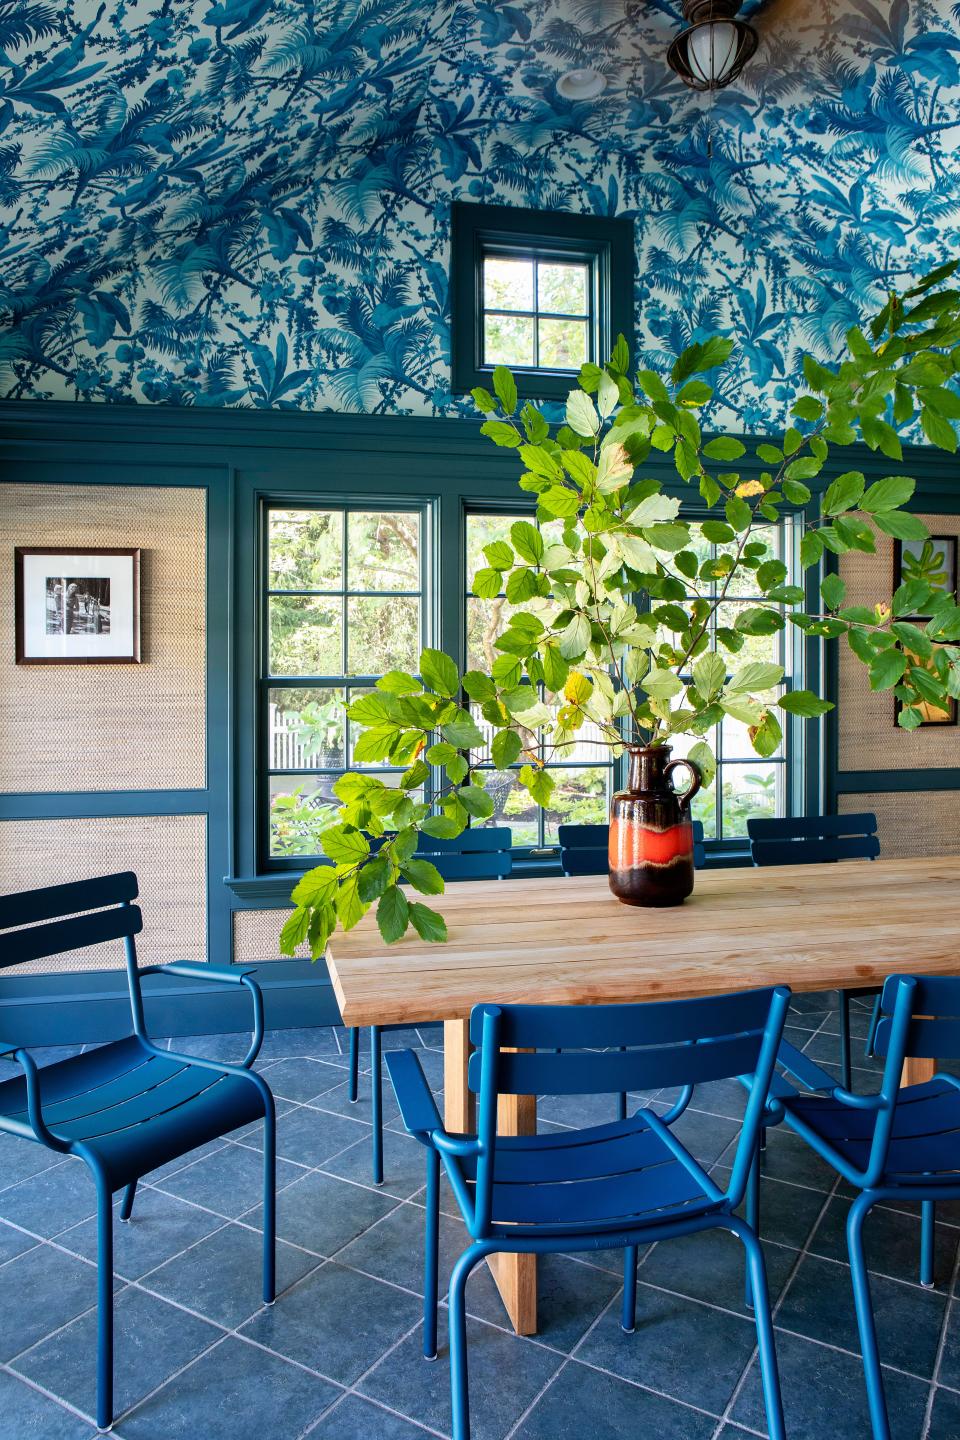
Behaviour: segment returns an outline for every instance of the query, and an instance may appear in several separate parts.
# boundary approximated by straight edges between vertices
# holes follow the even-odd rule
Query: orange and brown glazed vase
[[[671,747],[662,745],[647,747],[629,747],[628,788],[612,797],[609,839],[609,882],[612,892],[624,903],[639,906],[679,906],[692,891],[694,882],[693,836],[689,805],[701,784],[701,774],[694,764],[684,759],[670,761]],[[685,768],[692,778],[688,789],[681,795],[671,787],[669,775],[679,767]]]

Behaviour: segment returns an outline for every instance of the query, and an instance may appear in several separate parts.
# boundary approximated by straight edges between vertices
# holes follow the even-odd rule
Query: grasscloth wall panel
[[[288,911],[276,909],[235,911],[233,917],[234,960],[237,964],[281,959],[279,948],[279,935]],[[304,944],[297,949],[297,957],[309,959],[309,948]]]
[[[0,889],[9,892],[131,869],[138,875],[145,931],[137,940],[138,958],[144,963],[163,963],[184,959],[203,962],[207,957],[206,916],[206,819],[202,815],[61,818],[0,821]],[[122,944],[71,951],[53,960],[35,961],[18,968],[16,973],[113,969],[123,967]]]
[[[838,797],[840,813],[872,812],[877,815],[882,858],[904,858],[960,854],[960,791],[928,791],[897,793],[849,794]]]
[[[892,692],[871,692],[866,669],[843,641],[839,644],[838,762],[840,770],[889,770],[960,766],[960,726],[925,726],[909,733],[896,726]],[[840,558],[840,573],[847,585],[847,604],[854,605],[889,600],[893,582],[893,540],[878,538],[876,556],[852,552]],[[923,515],[932,535],[960,535],[960,515]]]
[[[0,785],[0,792],[96,791],[201,788],[205,783],[205,490],[193,487],[0,484]],[[16,545],[141,547],[142,553],[141,627],[143,663],[136,665],[16,665],[14,659],[13,551]]]

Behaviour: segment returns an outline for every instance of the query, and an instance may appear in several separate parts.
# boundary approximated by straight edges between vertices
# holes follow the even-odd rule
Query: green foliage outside
[[[831,452],[861,441],[896,462],[903,456],[895,427],[916,413],[930,443],[954,452],[960,400],[953,383],[960,366],[960,292],[944,287],[956,263],[937,269],[902,296],[893,293],[870,325],[847,332],[847,356],[832,367],[804,358],[808,392],[795,402],[781,441],[758,444],[747,475],[735,468],[748,451],[735,435],[704,440],[696,413],[710,401],[734,342],[719,336],[687,348],[665,376],[644,369],[631,377],[629,352],[621,336],[606,367],[585,365],[555,430],[532,403],[519,410],[515,382],[503,366],[494,371],[494,392],[473,391],[490,441],[517,453],[520,489],[536,498],[538,519],[552,524],[550,536],[522,518],[484,550],[487,563],[472,578],[477,597],[505,595],[512,609],[491,665],[460,674],[452,658],[434,649],[422,651],[418,671],[395,669],[349,706],[348,716],[362,728],[353,759],[404,767],[398,790],[372,775],[348,772],[335,783],[340,816],[320,837],[329,865],[314,868],[298,883],[280,945],[287,954],[305,940],[318,957],[338,924],[349,930],[373,904],[384,941],[396,942],[411,925],[425,941],[446,938],[442,916],[414,896],[441,894],[444,882],[431,862],[415,857],[419,836],[453,837],[494,811],[477,751],[486,741],[468,707],[472,702],[495,732],[491,760],[498,771],[523,761],[518,780],[536,806],[550,806],[556,781],[543,761],[566,754],[588,720],[616,754],[628,743],[663,744],[675,736],[691,737],[687,753],[711,784],[717,765],[705,737],[726,715],[745,724],[758,757],[773,755],[782,740],[781,712],[812,720],[831,706],[809,690],[779,691],[783,667],[750,657],[750,642],[793,625],[814,637],[846,643],[868,669],[872,689],[895,692],[904,729],[921,723],[921,705],[960,696],[960,611],[955,598],[916,578],[872,606],[849,606],[838,574],[822,577],[818,611],[804,611],[804,592],[753,535],[754,524],[796,511],[804,526],[799,555],[804,569],[819,566],[825,555],[875,551],[877,534],[919,542],[928,536],[921,519],[905,511],[916,482],[896,472],[869,485],[861,471],[845,471],[824,489],[816,519],[807,517],[811,488]],[[676,500],[641,469],[653,450],[672,455],[677,472],[712,514],[698,529],[719,552],[702,559]],[[435,766],[444,780],[428,803],[417,796]],[[738,599],[743,588],[763,597]]]

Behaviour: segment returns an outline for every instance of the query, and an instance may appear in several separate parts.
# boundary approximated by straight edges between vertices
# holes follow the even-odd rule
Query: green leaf
[[[333,866],[321,865],[304,874],[291,893],[291,898],[297,906],[316,905],[329,899],[337,884],[337,874]]]
[[[852,471],[837,477],[828,487],[824,495],[822,505],[823,513],[831,516],[841,514],[857,507],[864,493],[865,487],[865,478],[862,473]]]
[[[493,382],[494,390],[506,414],[512,415],[517,405],[517,388],[511,372],[506,366],[497,365],[493,373]]]
[[[718,437],[706,443],[702,451],[708,458],[724,461],[733,461],[743,456],[746,452],[746,447],[742,442],[734,437],[728,436],[724,437]]]
[[[544,682],[549,692],[557,693],[561,690],[567,678],[569,667],[557,645],[551,642],[546,645],[542,653],[542,661],[544,673]]]
[[[482,567],[476,571],[473,581],[472,593],[479,598],[488,599],[496,598],[501,592],[503,588],[503,577],[501,571],[488,567]]]
[[[861,432],[866,443],[874,450],[878,449],[889,458],[898,460],[902,459],[902,447],[898,435],[891,425],[879,417],[863,415],[861,419]]]
[[[496,402],[490,392],[483,387],[475,387],[470,392],[475,404],[480,411],[487,414],[495,412],[496,408]]]
[[[831,610],[837,610],[843,605],[846,593],[846,584],[837,573],[830,573],[823,578],[820,587],[820,593],[827,608]]]
[[[527,765],[521,768],[519,775],[520,782],[528,792],[536,803],[542,807],[549,805],[555,786],[555,780],[548,770]]]
[[[922,540],[927,538],[929,533],[927,527],[920,517],[905,511],[890,511],[875,514],[872,518],[878,529],[889,535],[902,540]]]
[[[353,827],[340,824],[329,827],[321,833],[321,849],[336,865],[352,865],[361,862],[370,852],[369,842],[364,834]]]
[[[690,380],[681,388],[676,397],[676,401],[680,405],[698,408],[708,403],[713,394],[713,388],[704,381],[696,380]]]
[[[486,673],[476,670],[465,672],[462,680],[463,688],[471,699],[479,703],[495,697],[496,693],[496,686],[494,682]]]
[[[409,909],[406,896],[396,884],[389,886],[381,897],[377,909],[377,922],[381,935],[387,944],[395,943],[405,934],[408,925]]]
[[[309,909],[302,906],[294,910],[285,922],[282,928],[279,941],[279,947],[282,954],[292,956],[298,947],[306,940],[311,918],[311,913]]]
[[[924,433],[933,445],[951,453],[957,451],[958,439],[953,424],[927,405],[921,411],[921,427]]]
[[[735,623],[735,629],[742,634],[760,636],[775,634],[784,628],[784,620],[780,612],[759,607],[749,607],[740,613]]]
[[[580,659],[586,651],[590,643],[591,637],[591,629],[589,620],[583,614],[577,614],[569,623],[557,638],[561,655],[566,659],[572,661]]]
[[[442,733],[449,742],[459,749],[471,749],[483,746],[485,739],[483,733],[469,714],[461,709],[455,718],[441,726]]]
[[[725,514],[728,522],[736,532],[746,531],[750,527],[753,517],[752,511],[748,503],[742,498],[732,496],[725,503]]]
[[[357,891],[359,899],[366,904],[371,903],[383,894],[390,880],[391,866],[386,854],[379,854],[362,867],[358,874],[358,882]]]
[[[894,621],[890,627],[890,632],[914,655],[921,659],[930,659],[934,652],[933,643],[927,634],[917,626],[905,621]]]
[[[462,786],[458,793],[460,802],[473,818],[482,820],[490,818],[494,811],[494,803],[492,797],[481,787],[474,785]]]
[[[714,652],[708,652],[695,661],[692,667],[693,680],[698,692],[704,699],[709,700],[721,689],[726,678],[726,667],[722,658]]]
[[[537,527],[527,521],[520,520],[514,523],[511,528],[511,540],[514,548],[519,556],[529,564],[538,565],[543,558],[544,548],[543,538]]]
[[[670,398],[667,388],[660,376],[655,371],[648,369],[640,369],[637,374],[638,383],[645,394],[654,402],[668,403]]]
[[[444,880],[440,872],[434,864],[428,860],[414,857],[407,860],[401,867],[402,874],[420,893],[429,894],[438,894],[443,893],[445,886]]]
[[[822,468],[822,461],[814,457],[800,457],[790,463],[785,472],[785,479],[792,481],[803,481],[814,477],[819,474]]]
[[[496,733],[493,739],[491,750],[493,763],[498,770],[505,770],[515,763],[522,751],[522,744],[521,737],[513,730],[501,730]]]
[[[426,782],[429,777],[429,766],[422,761],[418,761],[408,769],[401,778],[401,788],[405,791],[414,790]]]
[[[589,396],[581,390],[575,390],[570,393],[566,405],[565,417],[567,425],[578,435],[591,439],[598,433],[600,421],[596,408]]]
[[[484,546],[483,551],[490,566],[502,571],[509,569],[514,563],[514,555],[512,547],[506,542],[501,540],[496,540]]]
[[[507,580],[505,591],[508,602],[512,604],[520,604],[533,597],[539,593],[539,579],[536,571],[528,567],[521,567],[512,571]]]
[[[435,911],[419,902],[412,902],[408,908],[408,917],[420,938],[429,943],[444,943],[447,938],[447,930],[446,923],[442,916]]]
[[[513,426],[503,421],[492,420],[484,423],[481,427],[481,432],[493,440],[496,445],[507,448],[518,448],[522,443],[522,436]]]
[[[422,681],[407,672],[392,669],[375,682],[376,688],[387,693],[400,696],[419,693],[423,688]]]
[[[782,729],[778,720],[772,710],[764,710],[759,723],[750,729],[750,739],[756,753],[765,758],[772,756],[779,748],[782,741]]]
[[[871,514],[893,510],[907,504],[914,494],[916,483],[914,479],[904,476],[890,476],[875,482],[867,489],[860,503],[860,509]]]
[[[820,419],[823,413],[823,403],[818,399],[812,396],[802,396],[794,403],[791,413],[801,420],[814,422]]]
[[[735,532],[732,526],[718,520],[709,519],[702,522],[701,531],[705,539],[714,544],[727,544],[735,538]]]
[[[550,514],[557,517],[565,517],[574,515],[578,512],[582,499],[581,495],[571,488],[563,486],[552,486],[539,496],[540,506]]]
[[[701,496],[708,507],[711,508],[717,503],[722,493],[719,486],[711,476],[705,474],[701,476],[699,488]]]
[[[890,690],[898,683],[904,673],[907,663],[906,656],[899,649],[889,649],[880,652],[870,663],[869,672],[871,688],[876,691]]]
[[[461,835],[466,827],[466,822],[456,820],[446,815],[428,816],[422,823],[420,827],[423,833],[433,838],[446,839],[452,839]]]
[[[336,916],[344,930],[352,929],[362,918],[367,908],[358,895],[359,878],[357,873],[352,873],[342,879],[335,897]]]
[[[753,661],[739,667],[731,677],[726,687],[727,692],[737,691],[754,692],[767,690],[779,684],[783,680],[784,670],[781,665],[770,662]]]
[[[643,679],[643,688],[647,694],[656,699],[668,699],[680,694],[684,687],[683,683],[673,671],[662,667],[653,667]]]
[[[781,697],[778,703],[782,709],[791,714],[803,718],[813,718],[823,715],[834,708],[833,703],[820,698],[812,691],[800,689],[792,691]]]
[[[806,505],[811,498],[811,491],[806,485],[794,480],[783,479],[782,490],[785,498],[791,505]]]
[[[421,652],[419,666],[425,684],[438,694],[451,698],[457,694],[459,687],[459,674],[456,664],[450,657],[440,650],[426,648]]]

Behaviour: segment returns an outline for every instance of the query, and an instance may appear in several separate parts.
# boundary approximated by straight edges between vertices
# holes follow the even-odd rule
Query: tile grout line
[[[960,1269],[960,1247],[955,1256],[947,1291],[947,1298],[943,1316],[935,1361],[921,1429],[921,1440],[927,1440],[932,1422],[933,1414],[941,1369],[949,1327],[955,1308],[955,1289]]]

